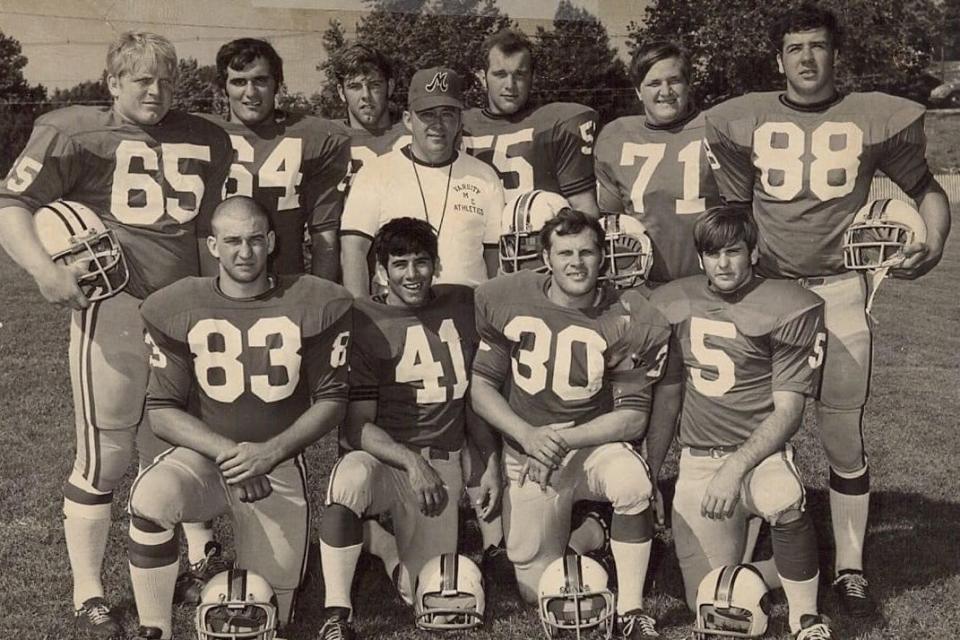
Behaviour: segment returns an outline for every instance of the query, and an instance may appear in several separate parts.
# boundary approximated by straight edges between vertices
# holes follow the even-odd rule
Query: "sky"
[[[365,7],[364,0],[177,0],[0,0],[0,31],[19,40],[29,62],[23,73],[31,84],[44,84],[49,89],[70,87],[82,81],[99,79],[104,65],[104,55],[109,42],[120,32],[131,29],[150,30],[166,36],[174,42],[181,57],[194,57],[202,64],[212,64],[219,46],[229,40],[244,36],[264,37],[270,40],[284,59],[285,76],[290,91],[309,93],[319,90],[322,77],[315,67],[324,56],[319,37],[334,18],[345,24],[349,38]],[[624,54],[626,28],[631,20],[639,20],[649,0],[573,0],[574,4],[583,7],[601,19],[607,27],[613,44]],[[502,11],[519,21],[524,31],[533,32],[537,25],[549,25],[559,0],[496,0]]]

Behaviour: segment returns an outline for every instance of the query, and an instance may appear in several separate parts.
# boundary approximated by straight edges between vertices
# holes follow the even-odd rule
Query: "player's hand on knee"
[[[536,483],[540,486],[541,491],[545,491],[549,485],[553,474],[553,469],[540,463],[537,459],[531,457],[527,457],[518,479],[518,486],[522,486],[527,481],[531,481]]]
[[[45,268],[35,273],[34,278],[41,293],[48,302],[63,307],[77,310],[86,308],[91,304],[78,285],[74,273],[67,267],[57,264],[51,264],[49,268]]]
[[[441,477],[437,472],[425,459],[417,457],[418,461],[407,470],[409,481],[414,493],[417,497],[420,512],[429,517],[437,516],[444,510],[448,498],[446,487]]]
[[[534,458],[543,465],[554,469],[560,465],[570,449],[562,435],[562,430],[574,426],[574,422],[555,423],[529,429],[520,444],[527,455]]]
[[[493,455],[489,459],[485,470],[480,479],[481,496],[475,506],[477,516],[482,519],[486,519],[497,509],[502,493],[502,479],[499,456]]]
[[[731,465],[725,464],[715,473],[708,485],[701,503],[701,513],[704,517],[712,519],[724,519],[732,516],[739,500],[739,496],[743,475]]]
[[[217,456],[216,460],[221,472],[229,484],[235,484],[249,479],[256,476],[265,475],[272,471],[278,463],[275,450],[269,443],[241,442]]]
[[[264,475],[258,475],[239,482],[233,485],[232,488],[237,496],[242,502],[253,503],[269,496],[272,492],[272,487],[268,478]]]
[[[927,243],[916,242],[904,246],[902,250],[904,261],[898,266],[892,268],[890,274],[894,277],[904,279],[916,279],[933,269],[939,262],[942,256],[942,251],[932,251]]]

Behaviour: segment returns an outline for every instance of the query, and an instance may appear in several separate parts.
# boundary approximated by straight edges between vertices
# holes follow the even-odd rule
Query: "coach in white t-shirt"
[[[462,78],[452,69],[436,67],[416,72],[411,81],[408,97],[408,108],[403,115],[404,124],[412,135],[412,144],[365,163],[354,178],[345,206],[340,228],[343,283],[355,296],[369,295],[370,279],[367,257],[375,232],[388,221],[402,216],[427,220],[437,231],[439,246],[439,265],[435,282],[477,285],[496,274],[500,219],[504,203],[502,187],[496,172],[487,164],[455,149],[461,126],[462,97]]]

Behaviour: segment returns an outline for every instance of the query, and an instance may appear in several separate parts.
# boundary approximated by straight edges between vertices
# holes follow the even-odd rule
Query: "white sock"
[[[857,495],[844,494],[830,489],[830,509],[836,547],[836,570],[851,569],[862,570],[863,549],[866,532],[869,509],[869,493]]]
[[[818,611],[817,605],[819,573],[807,581],[792,581],[779,576],[787,598],[789,610],[789,623],[791,632],[795,633],[800,630],[800,622],[801,616],[809,614],[816,615]]]
[[[133,587],[140,625],[159,628],[162,632],[162,638],[171,638],[172,620],[172,603],[177,575],[180,564],[176,562],[165,566],[154,568],[143,568],[130,565],[131,580]]]
[[[190,564],[194,565],[206,558],[206,544],[214,539],[212,523],[182,523],[183,533],[187,543],[188,549],[188,559]]]
[[[64,532],[73,578],[73,592],[74,608],[79,609],[86,600],[93,597],[104,597],[104,590],[101,577],[102,564],[111,522],[110,516],[111,504],[90,505],[82,504],[65,499],[63,508],[64,516]],[[108,491],[98,495],[108,495]]]
[[[587,553],[601,548],[606,540],[605,531],[602,525],[593,518],[589,517],[584,520],[578,528],[571,533],[568,544],[571,549],[578,554],[583,555]]]
[[[618,584],[617,613],[622,615],[634,609],[643,608],[643,589],[652,548],[652,541],[640,542],[624,542],[616,540],[611,540],[611,549],[616,566]]]
[[[357,544],[346,547],[332,547],[320,539],[320,552],[322,571],[325,587],[324,607],[344,607],[352,610],[350,595],[351,588],[357,564],[363,545]]]
[[[749,565],[755,568],[762,576],[769,589],[772,590],[782,587],[781,578],[777,571],[774,559],[772,557],[764,560],[750,562]]]

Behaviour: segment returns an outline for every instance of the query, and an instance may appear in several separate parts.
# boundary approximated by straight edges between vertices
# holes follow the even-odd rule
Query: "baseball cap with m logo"
[[[412,111],[419,111],[441,106],[451,106],[459,109],[463,108],[462,96],[463,88],[463,82],[461,76],[451,69],[444,67],[433,67],[417,71],[413,76],[410,83],[408,94],[408,108]]]

